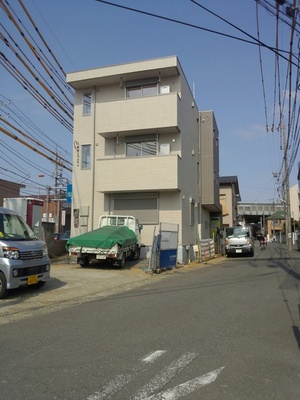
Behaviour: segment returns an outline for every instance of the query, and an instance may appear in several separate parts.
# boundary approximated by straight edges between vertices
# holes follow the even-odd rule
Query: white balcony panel
[[[180,190],[178,177],[180,170],[180,165],[181,159],[176,155],[165,156],[128,158],[100,159],[96,161],[95,187],[97,192],[106,192],[110,193],[115,192],[142,191],[165,190]]]
[[[106,102],[97,104],[97,115],[100,115],[97,119],[96,132],[105,137],[110,137],[116,133],[125,133],[137,131],[163,129],[178,130],[178,104],[180,101],[177,93],[170,93],[168,94],[115,101]]]

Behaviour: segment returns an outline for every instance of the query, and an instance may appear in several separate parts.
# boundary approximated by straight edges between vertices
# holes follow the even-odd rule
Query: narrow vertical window
[[[190,198],[190,226],[194,226],[194,219],[195,207],[195,203],[194,199]]]
[[[90,169],[91,167],[91,145],[82,145],[81,158],[81,169]]]
[[[90,115],[91,113],[91,93],[87,93],[83,95],[83,115]]]

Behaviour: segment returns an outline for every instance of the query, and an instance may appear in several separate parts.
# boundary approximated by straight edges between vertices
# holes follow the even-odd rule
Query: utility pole
[[[285,175],[283,184],[284,186],[285,201],[286,209],[286,241],[288,248],[288,250],[292,250],[292,242],[291,223],[291,219],[290,198],[289,175],[289,167],[288,152],[287,145],[286,132],[284,120],[283,115],[281,118],[281,127],[283,136],[284,152],[284,157]]]

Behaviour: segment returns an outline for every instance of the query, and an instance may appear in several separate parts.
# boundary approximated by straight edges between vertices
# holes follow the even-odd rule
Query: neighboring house
[[[26,187],[25,185],[16,183],[9,181],[1,179],[0,180],[0,205],[3,206],[3,199],[6,198],[16,198],[21,197],[20,194],[20,190]]]
[[[219,163],[219,132],[213,111],[200,111],[200,144],[201,166],[201,203],[202,207],[201,220],[201,224],[202,228],[201,235],[202,238],[214,237],[222,226],[222,207],[219,196],[220,192]]]
[[[286,214],[283,210],[281,211],[277,211],[273,214],[266,218],[266,234],[270,236],[269,237],[277,240],[278,239],[278,235],[285,231]]]
[[[219,178],[220,192],[220,202],[222,206],[223,227],[227,227],[236,225],[237,223],[242,222],[239,217],[238,210],[238,202],[241,201],[238,180],[237,176],[225,176]]]
[[[143,242],[147,249],[151,248],[154,233],[161,223],[177,224],[179,228],[179,252],[178,259],[181,263],[193,258],[193,246],[201,237],[201,192],[207,185],[202,186],[201,179],[206,172],[202,169],[207,165],[207,180],[214,181],[212,157],[219,157],[215,147],[207,163],[201,155],[201,149],[204,145],[200,139],[201,126],[200,121],[201,117],[181,66],[177,56],[168,57],[124,64],[71,73],[67,74],[67,82],[75,89],[72,215],[72,237],[97,228],[100,214],[131,214],[138,218],[143,227],[142,236]],[[216,213],[220,208],[217,194],[217,186],[213,186],[214,193],[207,198],[205,205],[205,220],[209,220],[209,212]],[[210,145],[217,140],[213,131],[216,125],[211,111],[201,116],[206,120],[205,136],[209,137]],[[209,235],[209,228],[203,230]]]
[[[299,221],[299,184],[293,185],[295,186],[290,187],[290,204],[291,214],[291,218],[296,221]]]

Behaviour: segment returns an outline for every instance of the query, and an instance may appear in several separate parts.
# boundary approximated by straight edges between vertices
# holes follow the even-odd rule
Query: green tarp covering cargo
[[[66,245],[67,251],[70,246],[91,247],[105,249],[111,249],[116,243],[123,247],[131,246],[136,244],[138,240],[134,232],[126,226],[106,226],[69,239]]]

